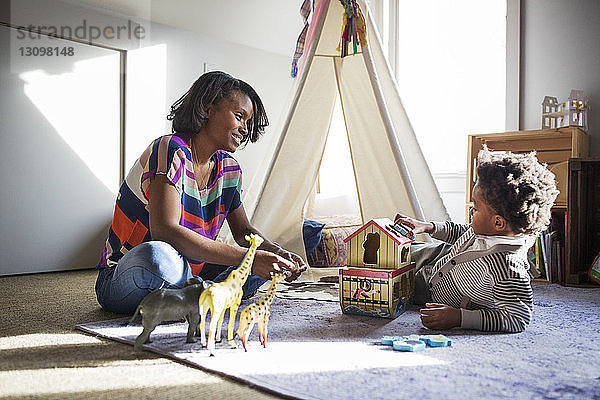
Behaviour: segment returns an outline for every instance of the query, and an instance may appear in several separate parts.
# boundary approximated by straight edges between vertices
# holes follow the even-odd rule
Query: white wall
[[[251,84],[259,94],[264,103],[271,123],[265,134],[257,143],[249,145],[233,154],[243,167],[243,187],[248,187],[261,161],[272,153],[275,137],[273,132],[281,116],[282,109],[288,97],[293,80],[289,76],[291,58],[289,57],[191,32],[177,29],[152,22],[150,39],[142,42],[141,49],[129,53],[130,68],[128,72],[130,84],[128,95],[128,157],[131,161],[135,160],[151,139],[170,132],[170,122],[165,119],[172,104],[187,91],[196,79],[203,73],[205,67],[222,70]],[[146,128],[148,115],[145,111],[144,104],[149,104],[153,110],[163,109],[159,112],[151,114],[153,131],[149,133]],[[164,98],[154,96],[155,92],[164,86]],[[150,75],[141,79],[135,77],[148,74],[148,67],[153,71]],[[147,58],[145,52],[151,53]]]
[[[99,257],[99,245],[104,241],[112,208],[110,203],[118,186],[119,134],[119,52],[46,37],[23,37],[14,29],[0,25],[0,174],[2,185],[0,200],[0,275],[94,266]],[[55,25],[61,17],[78,17],[75,9],[44,9],[45,3],[22,0],[17,6],[13,3],[11,20],[20,25],[44,23]],[[21,56],[20,47],[37,49],[48,47],[73,50],[65,54]],[[8,22],[11,13],[2,13],[3,21]]]
[[[521,0],[521,82],[520,129],[541,129],[541,103],[545,95],[555,96],[561,101],[566,100],[571,89],[583,89],[588,97],[591,108],[589,112],[590,156],[600,157],[600,22],[600,0]]]
[[[24,93],[24,84],[10,66],[15,50],[5,34],[0,43],[0,71],[2,78],[0,96],[0,148],[2,152],[0,173],[5,190],[0,198],[1,223],[0,228],[0,275],[94,267],[101,252],[112,215],[115,193],[97,181],[78,153],[61,140],[61,129],[49,123],[38,107],[30,102]],[[259,142],[235,153],[244,171],[244,187],[248,186],[262,160],[271,155],[275,137],[271,132],[277,124],[293,81],[289,77],[290,59],[294,43],[290,43],[290,56],[218,39],[218,32],[211,36],[146,21],[139,21],[146,29],[147,36],[138,43],[117,43],[104,40],[104,44],[128,49],[127,124],[126,159],[129,165],[153,138],[170,132],[170,124],[166,119],[171,104],[181,96],[204,71],[207,64],[210,69],[222,69],[246,81],[254,87],[263,99],[271,122],[266,134]],[[19,0],[19,8],[25,15],[19,24],[23,24],[29,11],[35,15],[35,24],[42,25],[78,23],[83,17],[99,25],[128,17],[62,3],[58,1]],[[59,76],[72,69],[72,60],[62,60],[64,64],[57,68],[51,59],[37,59],[52,64],[41,67],[51,76]],[[30,147],[25,157],[19,157],[20,148]],[[66,105],[62,118],[68,119],[71,108]],[[59,19],[65,12],[73,18],[66,21]],[[27,165],[26,174],[20,173],[19,164]],[[65,178],[60,175],[68,170],[72,174]],[[103,120],[103,115],[96,115],[98,121]],[[118,142],[113,144],[118,153]],[[8,18],[3,12],[3,22]],[[222,29],[228,29],[224,23]]]
[[[303,25],[299,12],[301,2],[293,0],[148,0],[63,0],[79,6],[84,4],[121,15],[127,15],[207,36],[211,36],[220,40],[239,44],[289,57],[293,51],[292,47]]]

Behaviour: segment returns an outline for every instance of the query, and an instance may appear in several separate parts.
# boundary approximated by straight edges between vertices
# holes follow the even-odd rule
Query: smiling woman
[[[107,241],[98,266],[99,272],[96,287],[97,300],[107,310],[120,313],[133,313],[137,306],[146,295],[159,288],[184,286],[186,280],[194,276],[216,282],[223,281],[245,256],[247,243],[244,237],[252,233],[265,237],[248,221],[241,199],[241,184],[242,172],[238,163],[230,154],[242,145],[257,141],[268,122],[261,99],[251,85],[222,72],[214,71],[202,75],[184,95],[172,105],[168,119],[172,121],[172,134],[160,137],[153,141],[134,164],[122,185],[117,197],[114,214]],[[243,288],[244,296],[249,297],[270,277],[271,273],[282,269],[290,271],[288,280],[295,280],[306,267],[302,258],[279,247],[265,239],[255,256],[252,271]],[[226,220],[239,247],[214,241]]]

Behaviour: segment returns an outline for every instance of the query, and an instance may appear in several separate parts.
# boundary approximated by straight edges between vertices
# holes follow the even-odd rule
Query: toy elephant
[[[175,321],[185,318],[189,325],[187,335],[187,343],[194,343],[194,334],[199,335],[198,329],[199,321],[199,298],[201,293],[210,286],[214,282],[208,281],[202,281],[195,277],[187,280],[183,289],[159,289],[147,295],[138,306],[128,324],[132,323],[138,313],[142,316],[142,321],[143,331],[135,340],[134,351],[140,351],[142,344],[150,343],[149,337],[151,333],[157,325],[164,321]]]

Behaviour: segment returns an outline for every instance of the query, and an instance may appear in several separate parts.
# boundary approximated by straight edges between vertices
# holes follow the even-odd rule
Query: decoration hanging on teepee
[[[302,56],[305,44],[306,36],[308,31],[309,25],[308,20],[312,10],[314,9],[314,5],[313,0],[304,0],[301,6],[300,10],[300,14],[303,18],[304,22],[304,27],[299,36],[297,42],[295,52],[293,58],[291,72],[291,77],[294,78],[297,76],[298,69],[297,64],[300,57]]]
[[[340,54],[342,58],[348,55],[348,47],[351,42],[353,45],[353,54],[358,53],[358,45],[365,46],[367,45],[366,31],[365,19],[356,0],[339,0],[345,9],[340,42],[337,50],[341,52]]]

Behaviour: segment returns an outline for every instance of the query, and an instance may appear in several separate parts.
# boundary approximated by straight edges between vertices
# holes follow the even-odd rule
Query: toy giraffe
[[[245,351],[247,352],[246,343],[255,323],[257,323],[259,336],[259,340],[264,347],[266,347],[266,342],[269,318],[270,316],[270,306],[274,298],[277,284],[286,278],[285,273],[272,274],[272,280],[269,288],[264,296],[255,303],[248,306],[241,312],[240,317],[239,325],[236,333],[242,342]]]
[[[250,247],[240,265],[237,269],[233,270],[227,278],[223,282],[215,283],[201,293],[199,300],[199,312],[201,319],[200,329],[201,331],[201,344],[208,347],[211,356],[214,355],[215,343],[215,338],[221,339],[221,326],[224,318],[225,310],[229,308],[228,339],[229,344],[234,348],[237,346],[233,336],[233,332],[237,311],[241,302],[242,294],[242,287],[250,273],[256,250],[264,240],[258,235],[251,234],[245,238],[250,242]],[[211,317],[209,328],[208,345],[206,338],[205,330],[206,314],[210,309]]]

